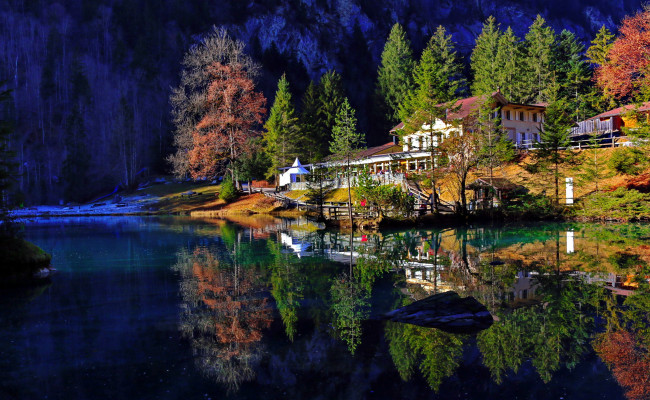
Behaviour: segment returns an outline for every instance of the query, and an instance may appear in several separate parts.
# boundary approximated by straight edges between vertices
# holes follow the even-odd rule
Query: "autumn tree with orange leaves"
[[[233,181],[235,181],[235,172],[232,163],[247,152],[247,139],[258,135],[257,127],[262,123],[262,118],[265,112],[265,98],[260,92],[256,92],[253,81],[247,74],[241,64],[224,65],[217,62],[207,68],[211,81],[209,85],[206,102],[207,112],[198,123],[194,132],[192,146],[189,152],[190,172],[194,179],[215,177],[226,171],[230,172]]]
[[[603,64],[596,69],[595,74],[598,84],[606,93],[610,93],[619,98],[634,98],[640,95],[650,96],[650,59],[648,55],[650,51],[650,6],[644,6],[643,10],[624,19],[619,30],[619,35],[612,45],[606,56]]]

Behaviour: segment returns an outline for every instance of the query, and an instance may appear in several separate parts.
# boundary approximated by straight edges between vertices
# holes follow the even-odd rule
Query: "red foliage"
[[[208,112],[198,123],[193,134],[193,146],[189,153],[189,157],[192,177],[196,179],[213,177],[220,173],[231,162],[247,152],[246,143],[247,139],[256,135],[255,127],[262,123],[262,118],[266,110],[264,106],[266,100],[262,94],[254,90],[254,83],[247,75],[245,71],[240,64],[228,65],[214,63],[208,70],[211,80],[208,90],[206,102]]]
[[[626,397],[631,400],[641,400],[650,398],[650,355],[647,350],[641,347],[638,343],[634,334],[626,331],[604,332],[597,340],[594,347],[600,357],[610,368],[615,378],[621,386],[625,388],[626,392]]]
[[[650,84],[650,75],[648,69],[650,65],[650,27],[650,10],[645,10],[623,20],[618,37],[613,44],[608,54],[608,59],[606,64],[596,68],[596,78],[599,85],[606,91],[620,98],[636,94],[640,88]]]
[[[259,342],[262,338],[262,331],[270,326],[272,319],[272,311],[265,298],[259,294],[259,288],[254,285],[255,275],[253,271],[247,270],[236,272],[230,269],[223,269],[215,268],[219,262],[210,254],[199,250],[195,253],[205,256],[204,263],[194,262],[192,269],[193,275],[197,278],[199,299],[212,311],[214,327],[214,336],[217,342],[223,344],[235,344],[244,345]],[[239,346],[230,346],[222,356],[227,358],[235,356],[246,348]]]

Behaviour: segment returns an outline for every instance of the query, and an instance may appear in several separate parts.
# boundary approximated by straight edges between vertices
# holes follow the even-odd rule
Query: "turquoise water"
[[[539,225],[410,230],[351,236],[322,230],[306,221],[246,218],[236,222],[179,218],[110,217],[37,220],[26,224],[25,236],[51,253],[58,273],[42,286],[0,289],[0,399],[137,399],[304,398],[625,399],[648,388],[620,377],[628,366],[609,359],[597,342],[616,345],[617,331],[637,340],[624,351],[644,349],[643,335],[647,334],[647,302],[626,299],[646,299],[643,280],[650,227],[642,225]],[[448,290],[476,297],[498,320],[489,328],[474,335],[456,335],[433,329],[377,320],[376,316],[415,300]],[[634,371],[650,374],[641,361]]]

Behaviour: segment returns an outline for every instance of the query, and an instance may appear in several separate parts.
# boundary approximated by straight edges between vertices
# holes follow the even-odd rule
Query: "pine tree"
[[[412,52],[409,41],[403,29],[398,22],[392,28],[383,50],[381,58],[381,62],[378,71],[377,91],[388,107],[390,113],[389,118],[393,123],[399,121],[399,108],[413,86],[412,72],[414,64]]]
[[[442,132],[438,131],[434,127],[436,120],[446,121],[447,111],[452,109],[458,95],[464,87],[464,80],[461,73],[461,67],[457,60],[451,36],[446,34],[445,29],[440,26],[430,40],[421,57],[414,71],[415,88],[400,108],[400,116],[405,125],[401,135],[407,135],[419,131],[427,135],[425,147],[430,154],[432,192],[434,212],[438,210],[438,204],[436,190],[438,160],[441,161],[439,145],[442,141]],[[428,126],[428,130],[422,130],[423,126]],[[440,105],[446,103],[445,107]]]
[[[524,62],[524,71],[526,75],[527,91],[525,100],[529,102],[543,102],[549,99],[547,88],[551,82],[553,70],[552,66],[553,54],[553,48],[555,41],[555,34],[553,30],[539,14],[536,19],[530,27],[528,32],[525,37],[524,46],[525,51]]]
[[[592,42],[586,53],[587,61],[595,68],[607,64],[608,60],[608,54],[613,44],[615,36],[603,25]],[[587,97],[590,107],[597,112],[602,112],[615,107],[616,103],[612,94],[608,92],[606,88],[602,89],[593,84]]]
[[[546,109],[545,118],[540,137],[540,142],[537,149],[534,154],[536,163],[540,170],[551,173],[554,181],[555,195],[555,202],[559,204],[559,190],[560,166],[566,164],[574,159],[573,154],[568,148],[570,143],[570,129],[572,125],[566,100],[560,97],[558,84],[553,82],[549,89],[549,103]]]
[[[474,80],[471,85],[472,94],[476,95],[492,93],[500,87],[499,76],[501,73],[501,67],[497,55],[499,51],[500,39],[501,33],[494,17],[490,16],[483,25],[483,29],[481,33],[477,38],[471,57],[471,68],[474,75]]]
[[[298,120],[295,114],[288,82],[284,73],[278,82],[278,88],[276,92],[275,99],[268,118],[264,126],[266,130],[264,134],[264,138],[266,142],[266,152],[271,162],[267,176],[270,177],[277,175],[278,168],[285,166],[290,165],[297,153],[298,133]]]
[[[333,129],[336,123],[337,115],[344,99],[344,94],[341,76],[336,71],[327,71],[321,78],[319,84],[319,110],[318,114],[319,132],[317,146],[317,153],[322,157],[329,154],[329,143],[331,142]]]
[[[319,149],[321,145],[320,140],[319,114],[320,106],[320,87],[311,80],[303,96],[301,103],[302,109],[300,113],[299,120],[301,143],[298,143],[300,150],[300,154],[304,154],[307,160],[312,163],[320,161],[324,154],[320,153]]]
[[[82,202],[87,200],[89,195],[87,191],[90,181],[87,174],[90,163],[90,157],[85,145],[86,135],[83,118],[77,106],[75,106],[66,121],[66,136],[65,140],[66,148],[66,156],[63,164],[62,175],[64,183],[64,196],[67,201]]]
[[[519,102],[523,102],[525,86],[525,75],[522,74],[522,46],[519,39],[509,26],[506,31],[499,37],[499,43],[496,56],[498,66],[497,77],[496,81],[502,93],[508,101]]]
[[[357,132],[357,121],[355,115],[355,111],[350,105],[346,97],[337,114],[332,133],[332,140],[330,144],[330,150],[333,155],[334,159],[338,160],[345,168],[344,172],[346,176],[348,185],[348,208],[351,227],[353,227],[353,221],[351,197],[351,181],[350,183],[351,170],[350,163],[364,144],[364,134]]]
[[[554,59],[556,78],[560,86],[560,96],[567,99],[571,117],[576,121],[580,121],[586,118],[588,113],[588,103],[586,97],[591,85],[588,84],[591,78],[591,74],[587,64],[583,57],[584,47],[572,32],[563,30],[559,36],[555,52]]]
[[[586,50],[586,56],[589,62],[598,66],[605,65],[607,61],[609,51],[613,44],[615,36],[603,25],[592,42],[590,47]]]
[[[10,90],[4,90],[0,92],[0,239],[13,236],[14,232],[12,221],[9,212],[10,207],[9,196],[9,191],[13,185],[16,175],[16,169],[17,165],[14,159],[15,154],[9,147],[11,137],[13,134],[13,124],[10,122],[8,109],[4,106],[8,105],[12,98]],[[0,81],[0,87],[4,85]]]

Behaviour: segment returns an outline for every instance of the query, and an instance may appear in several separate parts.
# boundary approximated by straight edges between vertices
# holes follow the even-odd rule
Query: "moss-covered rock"
[[[49,268],[51,261],[51,256],[39,247],[32,243],[20,238],[6,238],[0,240],[0,276],[5,277],[31,277],[44,268]]]

